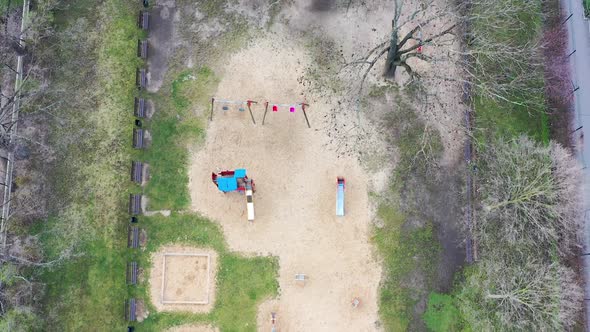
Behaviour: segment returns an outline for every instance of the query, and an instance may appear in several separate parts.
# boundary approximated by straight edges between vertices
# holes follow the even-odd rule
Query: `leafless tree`
[[[462,14],[459,18],[462,22],[465,43],[467,47],[462,53],[462,58],[466,76],[472,84],[475,93],[480,96],[513,104],[538,108],[545,103],[543,99],[522,98],[522,96],[543,95],[543,67],[541,34],[536,30],[531,28],[531,22],[541,22],[540,11],[541,1],[515,0],[502,1],[498,0],[471,0],[467,8],[462,9]]]
[[[542,98],[522,98],[527,95],[543,95],[543,81],[542,42],[530,25],[531,21],[541,21],[541,17],[531,17],[539,12],[540,1],[516,0],[476,0],[447,3],[395,0],[391,33],[388,39],[377,45],[362,56],[346,64],[344,68],[355,66],[364,68],[359,72],[361,93],[368,75],[381,58],[386,55],[385,66],[383,74],[386,78],[392,78],[400,66],[409,74],[413,81],[419,77],[423,80],[430,79],[440,82],[451,82],[471,87],[470,91],[481,97],[521,106],[528,106],[535,110],[545,103]],[[426,77],[412,66],[415,60],[428,62],[435,68],[461,68],[463,73],[452,73],[445,70],[431,70]],[[420,52],[424,46],[436,50],[431,52]],[[459,42],[463,43],[464,47],[458,47]]]
[[[501,243],[512,246],[516,250],[540,250],[558,243],[558,249],[561,254],[568,254],[577,241],[581,227],[580,168],[575,161],[562,147],[555,143],[548,146],[543,146],[524,136],[514,141],[499,140],[480,153],[479,194],[482,199],[478,222],[473,234],[480,245],[491,244],[495,246]]]
[[[546,64],[545,63],[546,82],[545,86],[547,99],[553,104],[561,105],[568,105],[574,99],[572,94],[573,86],[571,78],[568,58],[567,53],[567,31],[565,27],[561,22],[565,19],[562,15],[558,15],[559,23],[547,30],[543,34],[543,47]],[[561,111],[567,110],[567,106],[563,109]]]
[[[538,331],[556,331],[571,327],[574,323],[582,307],[583,297],[583,290],[577,282],[575,273],[570,269],[555,263],[547,264],[533,260],[526,260],[522,266],[489,259],[479,263],[468,277],[462,292],[459,296],[462,310],[467,320],[474,330],[503,330],[508,329]]]
[[[345,65],[345,67],[356,66],[365,67],[360,86],[361,93],[365,81],[368,75],[379,60],[386,54],[384,76],[388,79],[394,78],[398,67],[402,67],[413,79],[419,75],[412,67],[409,61],[411,59],[419,59],[425,61],[433,60],[431,56],[422,53],[422,47],[427,44],[448,43],[450,39],[443,39],[444,36],[451,35],[457,24],[445,22],[445,14],[449,12],[447,7],[439,8],[435,4],[424,1],[420,1],[417,6],[412,3],[401,0],[395,0],[392,23],[392,29],[388,39],[368,51],[363,57],[356,59]],[[432,30],[438,31],[426,35],[422,35]],[[412,6],[405,12],[405,6]],[[438,25],[444,28],[432,28]]]

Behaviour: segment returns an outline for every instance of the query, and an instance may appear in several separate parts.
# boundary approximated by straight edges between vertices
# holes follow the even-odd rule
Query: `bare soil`
[[[168,62],[171,54],[175,48],[174,41],[178,39],[175,38],[174,21],[178,19],[175,0],[158,0],[151,11],[150,20],[150,32],[148,40],[148,64],[149,68],[148,75],[148,91],[155,92],[159,90],[164,80],[168,67]]]

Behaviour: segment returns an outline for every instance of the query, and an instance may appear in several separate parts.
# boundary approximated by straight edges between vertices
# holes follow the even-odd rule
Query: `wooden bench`
[[[148,44],[147,40],[138,40],[138,44],[137,55],[142,59],[147,59],[148,53]]]
[[[129,262],[127,265],[127,272],[126,276],[127,284],[130,285],[136,285],[137,283],[138,266],[137,262],[133,261],[134,262]]]
[[[138,68],[136,71],[136,85],[140,90],[146,88],[147,84],[147,74],[146,69],[142,68]]]
[[[139,149],[143,149],[144,147],[144,130],[139,128],[134,128],[133,131],[133,148]]]
[[[146,113],[146,103],[144,98],[135,97],[134,110],[134,116],[140,118],[146,118],[147,114]]]
[[[138,27],[142,29],[147,31],[149,28],[149,12],[145,10],[143,10],[139,12],[138,19]]]
[[[130,194],[129,209],[129,213],[132,215],[137,215],[141,213],[141,205],[142,195],[140,194]]]
[[[132,299],[126,300],[125,303],[125,320],[132,322],[136,321],[136,305],[137,307],[136,301],[133,297]]]
[[[143,173],[144,165],[142,162],[136,161],[132,161],[131,172],[131,181],[141,184],[143,180]]]
[[[135,226],[130,226],[128,229],[128,248],[130,248],[135,249],[139,247],[139,228]]]

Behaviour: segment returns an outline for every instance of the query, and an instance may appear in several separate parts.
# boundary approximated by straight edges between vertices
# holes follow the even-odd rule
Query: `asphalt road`
[[[561,0],[562,5],[567,16],[573,14],[571,18],[565,23],[568,29],[569,47],[569,53],[575,51],[570,57],[570,61],[572,70],[572,92],[576,87],[580,87],[574,92],[575,104],[575,113],[573,130],[583,127],[574,133],[574,141],[577,145],[578,156],[577,156],[584,168],[583,172],[585,185],[584,192],[585,212],[584,235],[583,242],[584,254],[590,254],[590,170],[587,166],[586,160],[590,160],[590,144],[584,144],[583,139],[585,130],[590,130],[590,30],[589,21],[585,19],[583,13],[582,0]],[[586,322],[586,331],[590,331],[590,255],[582,255],[585,282]]]

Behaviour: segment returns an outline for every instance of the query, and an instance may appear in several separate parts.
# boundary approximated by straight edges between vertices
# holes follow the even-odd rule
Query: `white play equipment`
[[[344,199],[345,183],[345,179],[341,176],[337,177],[337,190],[336,211],[336,215],[339,216],[344,216]]]
[[[236,191],[238,192],[245,193],[247,204],[247,211],[248,221],[253,222],[255,215],[254,211],[253,194],[255,191],[255,184],[253,180],[246,175],[246,169],[237,169],[233,170],[227,170],[216,173],[212,172],[212,180],[219,190],[225,193]]]

